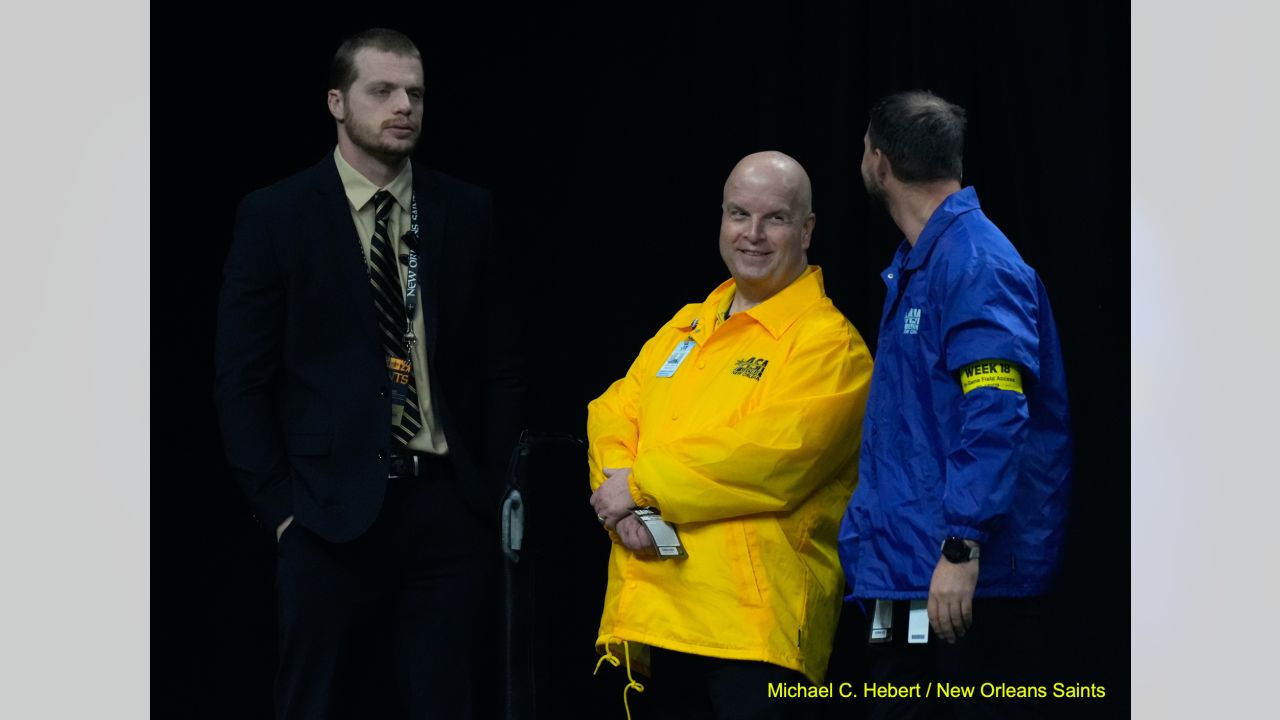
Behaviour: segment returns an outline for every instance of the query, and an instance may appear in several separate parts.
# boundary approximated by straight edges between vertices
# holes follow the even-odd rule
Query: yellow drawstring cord
[[[617,640],[610,636],[605,638],[604,647],[605,654],[600,657],[593,672],[593,676],[598,673],[600,667],[606,660],[616,668],[622,663],[611,651],[609,647],[610,643],[619,643],[623,646],[628,682],[623,691],[624,709],[626,713],[627,720],[631,720],[627,692],[634,688],[639,694],[645,691],[643,685],[634,680],[631,669],[628,640]]]

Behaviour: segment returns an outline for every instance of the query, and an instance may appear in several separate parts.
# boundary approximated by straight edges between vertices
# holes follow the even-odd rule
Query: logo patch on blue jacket
[[[913,335],[918,333],[921,320],[921,308],[909,308],[906,312],[904,320],[903,334],[909,334]]]

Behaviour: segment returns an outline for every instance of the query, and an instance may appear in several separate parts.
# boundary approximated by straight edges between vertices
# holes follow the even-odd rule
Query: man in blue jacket
[[[840,529],[840,552],[852,593],[869,610],[869,679],[900,689],[937,680],[980,688],[986,681],[1003,688],[996,697],[1002,718],[1033,709],[1045,688],[1039,637],[1040,597],[1048,590],[1063,543],[1071,461],[1068,409],[1060,346],[1044,286],[1001,231],[981,211],[975,189],[960,187],[965,117],[963,109],[923,90],[890,95],[872,106],[861,168],[868,194],[883,202],[905,238],[882,277],[887,287],[871,389],[863,430],[859,480]],[[919,692],[904,697],[875,699],[871,717],[930,717],[936,711],[964,716],[984,711],[978,699],[929,704]]]

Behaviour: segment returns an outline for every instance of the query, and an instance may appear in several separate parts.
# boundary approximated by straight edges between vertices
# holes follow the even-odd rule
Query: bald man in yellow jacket
[[[776,151],[748,155],[735,166],[724,187],[719,249],[732,277],[701,302],[684,307],[646,343],[626,375],[588,406],[591,505],[614,543],[597,646],[604,659],[650,675],[643,703],[655,717],[787,717],[804,713],[800,702],[780,698],[778,685],[823,682],[845,584],[835,545],[840,518],[855,485],[860,428],[872,371],[872,359],[860,335],[825,295],[821,268],[808,265],[807,254],[815,222],[809,178],[797,161]],[[633,509],[653,508],[676,529],[688,556],[662,560]]]

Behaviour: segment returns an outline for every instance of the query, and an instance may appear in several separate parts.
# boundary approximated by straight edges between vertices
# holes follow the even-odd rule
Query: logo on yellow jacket
[[[759,381],[769,362],[767,359],[760,359],[753,357],[743,359],[736,360],[732,374],[747,377]]]

